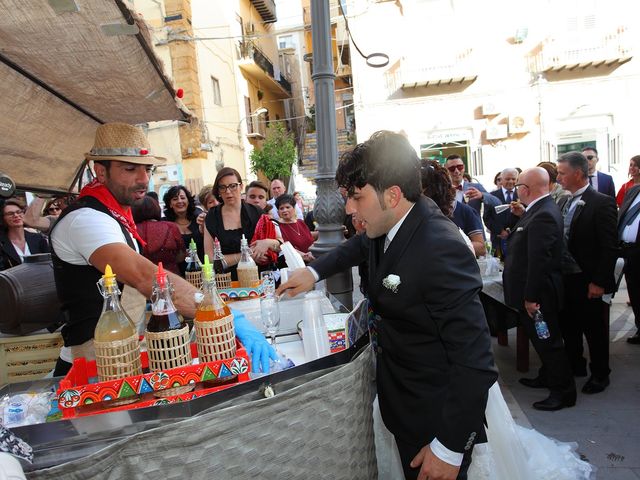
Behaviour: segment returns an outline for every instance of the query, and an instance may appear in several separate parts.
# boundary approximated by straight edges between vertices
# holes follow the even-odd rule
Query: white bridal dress
[[[475,445],[471,464],[468,474],[468,480],[589,480],[595,477],[595,467],[580,459],[576,452],[577,444],[560,442],[545,436],[535,430],[522,427],[515,423],[508,408],[497,383],[490,388],[486,411],[488,443]],[[393,435],[387,430],[382,422],[376,397],[374,404],[374,425],[376,448],[378,459],[379,480],[400,480],[404,478]]]

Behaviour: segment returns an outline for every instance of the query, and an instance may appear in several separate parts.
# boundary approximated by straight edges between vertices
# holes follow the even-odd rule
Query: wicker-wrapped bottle
[[[216,287],[221,289],[226,288],[231,288],[231,272],[226,272],[227,266],[221,247],[220,243],[217,237],[214,237],[213,268],[215,276]]]
[[[103,308],[94,332],[94,343],[98,381],[104,381],[142,374],[139,343],[135,326],[122,307],[119,300],[120,291],[110,265],[106,265],[105,272],[102,278],[98,283],[98,287],[104,298]]]
[[[154,371],[161,371],[191,365],[192,361],[189,340],[189,328],[182,316],[178,313],[171,296],[172,288],[166,273],[163,268],[161,261],[158,266],[152,297],[152,315],[147,325],[145,334],[149,361],[149,370]],[[184,393],[192,390],[195,386],[184,386],[153,392],[158,396],[166,396]]]
[[[259,285],[258,267],[257,266],[251,255],[251,251],[248,245],[246,238],[243,233],[241,241],[241,257],[237,267],[238,280],[241,288],[250,288]]]
[[[213,273],[213,265],[209,263],[208,255],[204,255],[203,284],[202,288],[203,298],[197,307],[194,324],[199,359],[200,363],[233,358],[236,353],[235,332],[232,312],[224,302],[218,293]]]
[[[188,248],[186,260],[185,279],[197,288],[201,287],[202,279],[201,281],[202,276],[201,273],[202,269],[201,264],[197,252],[197,247],[195,242],[192,238]]]

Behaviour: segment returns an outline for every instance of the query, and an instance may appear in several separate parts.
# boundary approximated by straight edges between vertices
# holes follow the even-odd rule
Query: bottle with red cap
[[[172,299],[172,287],[161,261],[158,265],[158,269],[152,295],[152,314],[146,328],[146,336],[147,340],[150,370],[154,371],[190,365],[192,360],[189,345],[189,328],[182,317],[177,311]]]

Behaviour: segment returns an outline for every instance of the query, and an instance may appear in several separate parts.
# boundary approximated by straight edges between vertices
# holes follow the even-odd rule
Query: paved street
[[[532,408],[532,403],[543,398],[547,390],[530,389],[519,384],[518,379],[523,376],[531,377],[536,375],[539,362],[534,350],[530,349],[531,370],[527,376],[515,370],[515,328],[510,331],[509,346],[499,346],[494,338],[494,351],[499,370],[504,392],[516,421],[523,426],[531,426],[544,434],[562,441],[576,441],[579,445],[578,451],[592,464],[598,468],[597,480],[640,480],[640,377],[638,373],[640,366],[640,346],[627,344],[626,337],[635,330],[633,313],[626,303],[628,298],[624,281],[611,307],[611,385],[605,392],[593,395],[578,394],[578,400],[575,407],[554,412],[541,412]],[[579,378],[577,384],[579,390],[587,378]]]

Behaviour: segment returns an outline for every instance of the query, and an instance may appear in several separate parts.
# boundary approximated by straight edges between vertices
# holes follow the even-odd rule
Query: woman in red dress
[[[640,184],[640,155],[633,156],[630,161],[629,174],[631,179],[621,187],[616,197],[616,201],[619,208],[621,206],[627,191],[635,185]]]
[[[314,240],[309,229],[302,219],[296,219],[296,209],[295,211],[296,201],[292,195],[285,194],[278,197],[275,203],[280,219],[279,223],[283,240],[292,244],[295,249],[299,252],[306,263],[310,262],[315,259],[309,249]]]
[[[164,269],[180,275],[179,263],[185,259],[185,247],[180,230],[174,222],[161,221],[161,210],[158,202],[150,196],[146,196],[133,204],[132,212],[139,234],[146,243],[143,253],[144,256],[155,264],[162,262]]]

